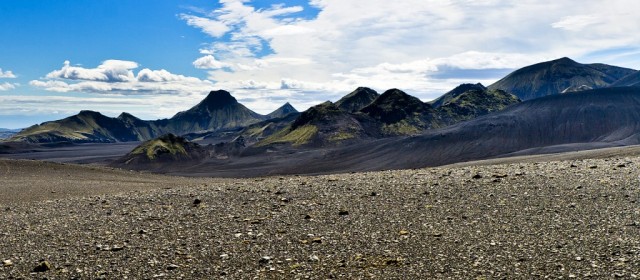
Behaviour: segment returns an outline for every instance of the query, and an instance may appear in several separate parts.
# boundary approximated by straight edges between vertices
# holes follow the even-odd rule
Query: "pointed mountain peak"
[[[122,112],[117,118],[121,120],[128,120],[135,119],[133,120],[138,120],[140,119],[127,112]]]
[[[335,103],[336,106],[345,111],[350,112],[356,112],[370,104],[375,99],[380,95],[374,90],[366,87],[358,87],[357,89],[343,97]]]
[[[228,92],[224,90],[219,90],[215,91],[211,91],[205,99],[199,104],[195,107],[205,107],[209,109],[216,109],[223,108],[230,105],[237,104],[237,100]]]
[[[280,118],[292,113],[298,113],[298,111],[288,102],[283,105],[277,109],[267,115],[268,118]]]

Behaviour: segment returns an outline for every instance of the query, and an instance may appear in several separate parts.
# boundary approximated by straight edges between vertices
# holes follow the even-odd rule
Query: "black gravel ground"
[[[640,197],[640,157],[617,157],[616,158],[440,168],[303,177],[293,176],[246,179],[214,179],[169,177],[81,166],[49,164],[23,161],[1,161],[0,279],[358,279],[536,279],[551,278],[632,279],[640,276]],[[32,199],[22,194],[16,184],[37,195],[37,189],[44,193]]]

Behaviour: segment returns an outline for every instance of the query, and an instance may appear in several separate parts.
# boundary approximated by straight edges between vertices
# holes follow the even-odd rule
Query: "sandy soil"
[[[0,225],[0,279],[323,279],[520,279],[553,278],[633,279],[640,276],[640,169],[640,157],[623,153],[597,158],[539,162],[526,161],[493,165],[476,165],[410,170],[316,176],[289,176],[248,179],[222,179],[169,177],[96,167],[7,160],[0,160]]]

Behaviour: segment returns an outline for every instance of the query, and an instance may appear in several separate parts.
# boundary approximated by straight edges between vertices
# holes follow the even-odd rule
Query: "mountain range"
[[[222,90],[213,91],[197,105],[168,119],[145,121],[125,112],[113,119],[97,112],[85,111],[67,118],[30,127],[11,137],[7,141],[33,143],[67,142],[76,143],[105,143],[139,141],[144,142],[112,165],[119,167],[169,172],[172,164],[178,164],[197,173],[223,168],[227,175],[249,174],[260,175],[275,173],[313,173],[418,167],[499,156],[526,151],[542,151],[552,146],[585,148],[600,145],[627,144],[636,142],[635,110],[640,109],[635,95],[640,91],[640,71],[603,64],[580,64],[566,57],[521,68],[487,87],[481,84],[462,84],[432,101],[424,102],[398,89],[391,89],[380,94],[370,88],[360,87],[333,103],[329,101],[316,105],[301,113],[288,103],[267,115],[257,114],[238,102],[229,92]]]

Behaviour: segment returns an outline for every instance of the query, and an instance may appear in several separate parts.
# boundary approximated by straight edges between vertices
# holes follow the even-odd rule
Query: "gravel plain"
[[[640,276],[640,156],[617,156],[607,158],[452,167],[315,176],[289,176],[246,179],[188,178],[163,176],[88,166],[67,165],[19,160],[0,160],[0,279],[568,279],[632,279]]]

